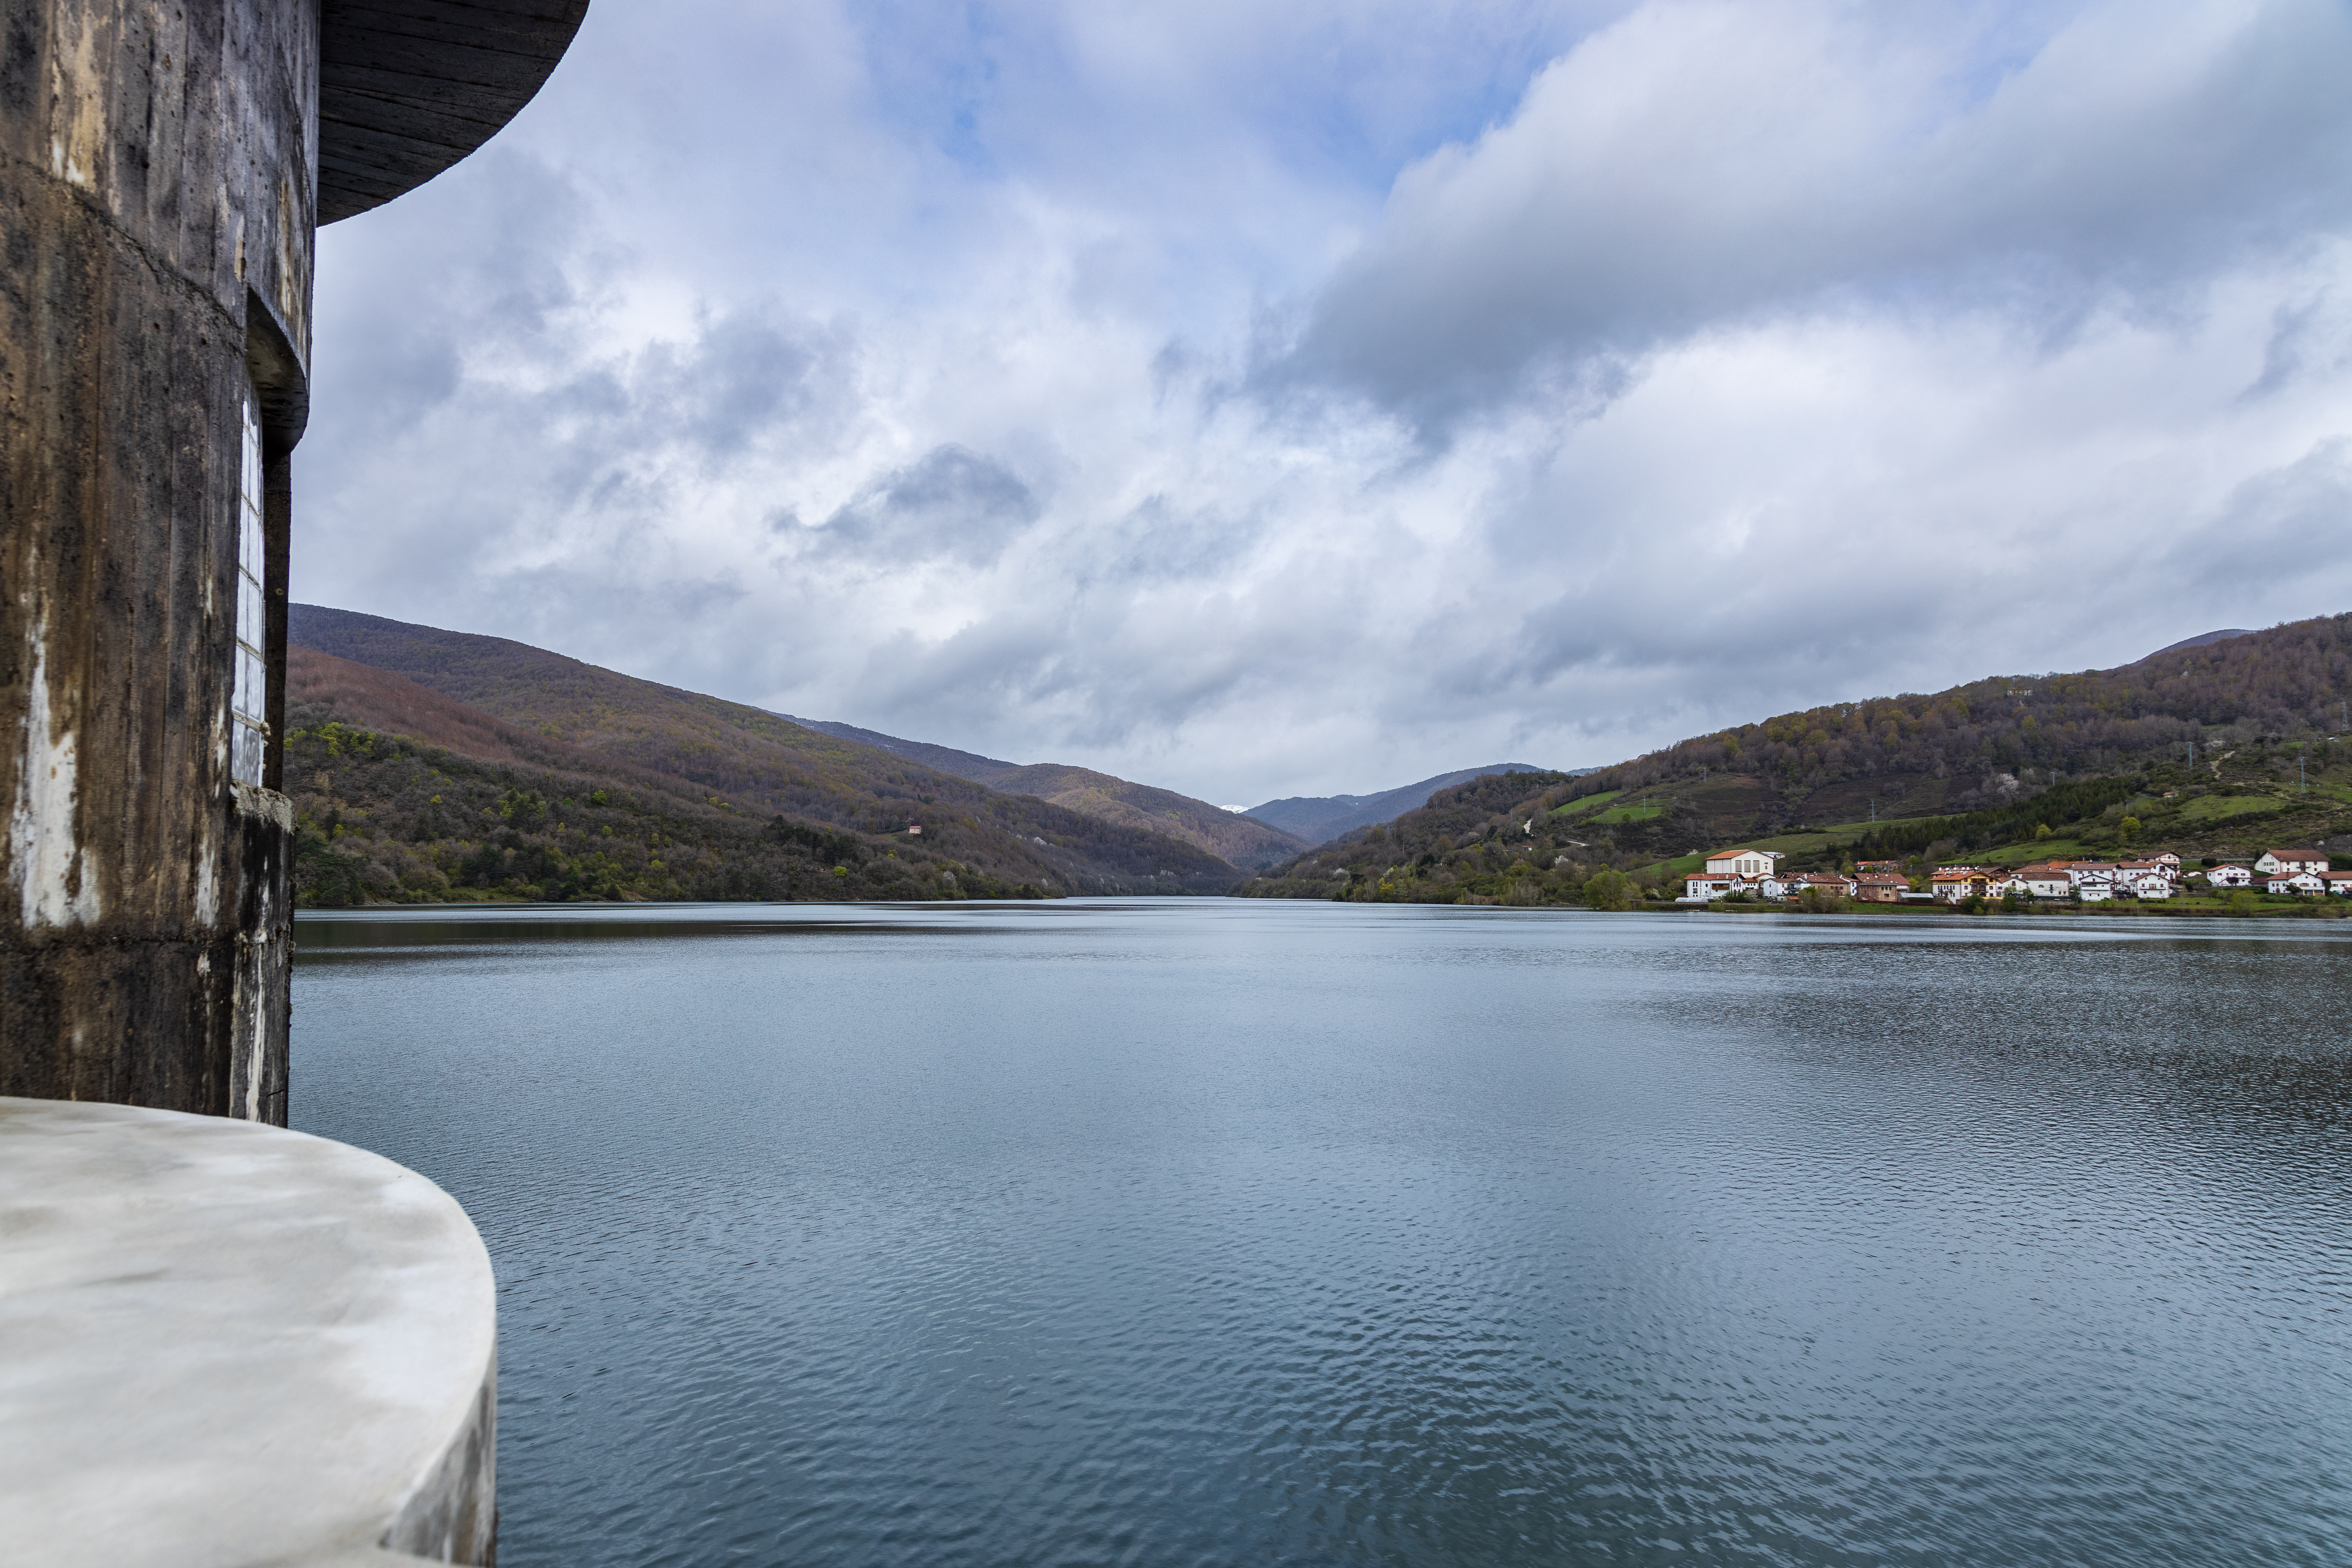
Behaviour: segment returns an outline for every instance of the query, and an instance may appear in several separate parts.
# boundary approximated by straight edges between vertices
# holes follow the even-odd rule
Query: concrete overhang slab
[[[426,182],[474,152],[513,118],[544,84],[583,21],[589,0],[326,0],[321,10],[318,223],[327,224],[369,210]]]

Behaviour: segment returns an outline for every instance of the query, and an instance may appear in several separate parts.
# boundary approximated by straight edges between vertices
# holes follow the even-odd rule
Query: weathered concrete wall
[[[129,7],[114,0],[14,0],[0,44],[0,786],[7,824],[6,888],[0,889],[0,1093],[109,1100],[283,1121],[289,824],[281,798],[231,785],[229,764],[240,406],[249,374],[264,381],[264,447],[282,491],[285,453],[299,436],[310,335],[319,19],[315,0],[209,0]],[[282,562],[286,507],[277,505],[275,552]]]

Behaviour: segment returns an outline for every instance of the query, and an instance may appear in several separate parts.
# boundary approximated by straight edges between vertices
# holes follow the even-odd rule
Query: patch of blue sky
[[[2007,84],[2028,69],[2059,33],[2085,9],[2079,0],[2038,4],[2006,1],[1957,9],[1951,18],[1968,44],[1955,50],[1944,77],[1949,110],[1962,114],[1981,108],[1994,99]]]
[[[1297,9],[1265,19],[1160,22],[1145,39],[1106,40],[1059,10],[961,0],[885,0],[851,15],[862,40],[877,115],[887,128],[983,179],[1050,173],[1198,135],[1211,142],[1243,138],[1301,177],[1374,194],[1384,192],[1405,166],[1449,143],[1470,142],[1513,115],[1535,75],[1592,32],[1633,7],[1633,2],[1472,5],[1454,7]]]

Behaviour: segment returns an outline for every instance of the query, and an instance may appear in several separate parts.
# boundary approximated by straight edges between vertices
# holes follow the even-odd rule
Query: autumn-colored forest
[[[1927,695],[1907,694],[1818,707],[1692,738],[1585,777],[1576,793],[1588,795],[1727,774],[1755,780],[1770,793],[1758,806],[1758,827],[1854,818],[1866,800],[1877,816],[1917,816],[1962,810],[2060,780],[2126,772],[2156,759],[2185,761],[2263,739],[2352,732],[2352,614],[2297,622],[2107,670],[1990,678]]]
[[[610,719],[626,742],[599,750],[545,721],[528,728],[390,672],[298,646],[289,648],[285,784],[298,816],[297,898],[308,906],[478,899],[714,900],[1035,897],[1067,893],[1223,892],[1236,878],[1235,868],[1188,842],[1096,819],[1027,795],[1002,794],[854,743],[812,735],[808,746],[772,743],[758,723],[667,732],[656,714],[623,710]]]

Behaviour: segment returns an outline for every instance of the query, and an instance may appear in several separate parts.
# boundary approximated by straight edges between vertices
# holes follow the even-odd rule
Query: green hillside
[[[1691,833],[1714,839],[1881,818],[1958,814],[2002,804],[2067,780],[2121,774],[2159,763],[2210,760],[2229,751],[2314,741],[2352,731],[2352,615],[2313,619],[2158,655],[2116,669],[1990,678],[1928,695],[1906,694],[1815,708],[1698,736],[1585,776],[1575,793],[1634,792],[1645,805],[1670,798]]]
[[[2170,849],[2189,860],[2252,857],[2267,847],[2320,845],[2352,865],[2352,736],[2335,728],[2352,684],[2352,616],[2284,626],[2103,672],[1982,681],[1930,697],[1905,696],[1790,714],[1691,741],[1585,776],[1511,774],[1443,792],[1390,824],[1349,834],[1244,884],[1246,895],[1404,901],[1578,902],[1593,877],[1614,870],[1636,890],[1670,898],[1707,850],[1749,845],[1781,851],[1788,870],[1851,867],[1856,858],[1897,860],[1913,876],[1958,859],[2009,865],[2044,856],[2113,858]]]

